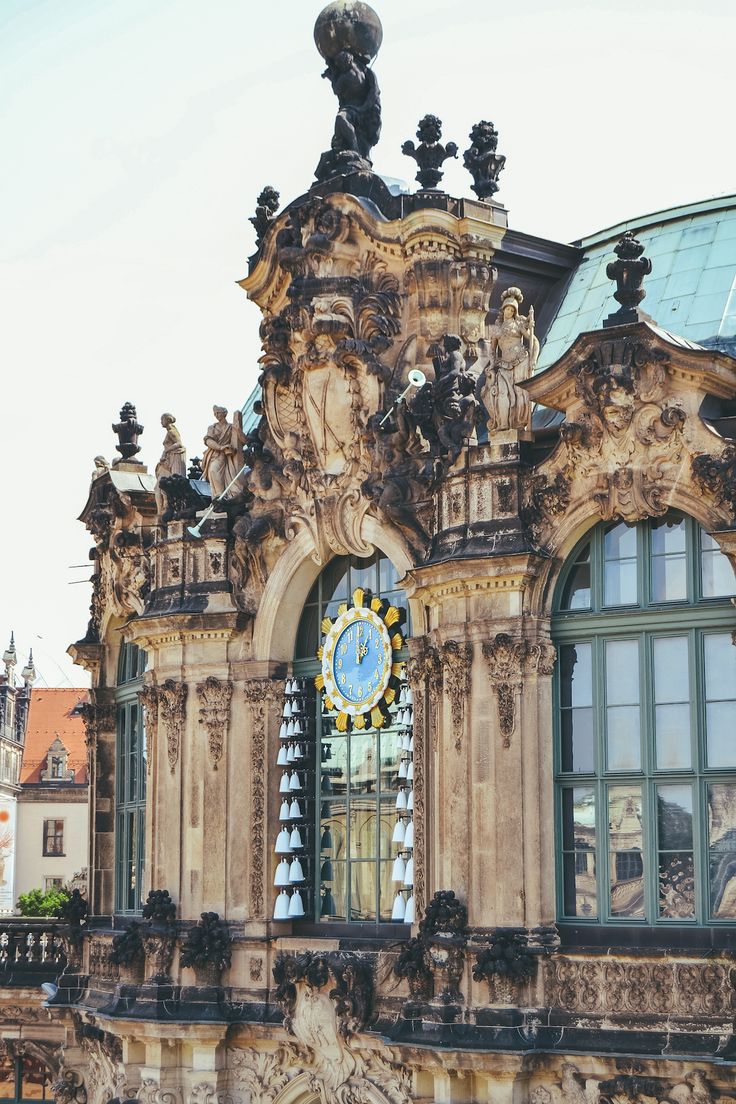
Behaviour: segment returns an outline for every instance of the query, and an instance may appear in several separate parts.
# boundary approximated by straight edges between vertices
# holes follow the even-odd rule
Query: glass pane
[[[561,608],[570,610],[589,609],[591,604],[591,581],[590,550],[588,545],[585,550],[583,557],[578,561],[572,570],[565,586]]]
[[[396,889],[397,888],[392,881],[392,873],[393,861],[384,861],[379,864],[380,922],[391,922],[393,905]]]
[[[22,1100],[50,1100],[54,1098],[50,1088],[51,1084],[51,1074],[38,1060],[24,1056],[22,1060]]]
[[[15,1099],[16,1094],[15,1085],[16,1074],[15,1073],[16,1066],[15,1059],[7,1055],[0,1057],[0,1097],[4,1098]]]
[[[368,589],[375,593],[378,589],[378,573],[376,563],[377,557],[375,553],[370,557],[364,559],[355,556],[351,558],[350,589],[351,593],[357,587]]]
[[[377,817],[376,803],[374,798],[367,799],[359,797],[351,799],[350,808],[349,837],[350,841],[350,859],[378,858]]]
[[[660,705],[655,707],[656,746],[656,764],[659,769],[682,769],[691,767],[690,721],[690,704],[677,704],[675,705]]]
[[[713,784],[708,787],[709,855],[710,895],[712,916],[717,919],[736,919],[736,784]]]
[[[382,792],[390,792],[394,787],[394,783],[398,784],[397,774],[399,758],[399,734],[395,729],[380,733],[380,763],[379,784]]]
[[[606,606],[627,605],[635,605],[637,601],[637,568],[636,561],[622,561],[605,564],[604,583],[604,602]]]
[[[376,864],[372,862],[352,862],[350,866],[351,888],[351,914],[350,919],[355,921],[368,920],[376,920]]]
[[[695,915],[695,896],[693,858],[691,853],[681,853],[661,852],[659,858],[659,909],[661,917],[671,919],[692,919]]]
[[[352,732],[350,739],[350,788],[351,794],[362,793],[366,794],[375,793],[377,782],[376,738],[375,733],[364,733]]]
[[[709,767],[727,767],[736,764],[736,700],[736,648],[732,642],[730,632],[704,635],[704,645],[706,700],[707,758]]]
[[[607,531],[604,536],[604,556],[606,561],[636,558],[637,553],[636,536],[636,529],[632,526],[628,526],[624,523],[619,523]]]
[[[562,740],[561,759],[561,768],[563,772],[591,773],[595,769],[594,752],[593,708],[563,709],[561,721]]]
[[[610,909],[613,916],[633,918],[643,918],[645,914],[641,786],[618,786],[609,788],[609,819]]]
[[[349,582],[348,578],[349,566],[349,557],[337,557],[328,564],[322,575],[322,599],[323,605],[333,602],[337,603],[348,600],[349,595]]]
[[[683,600],[687,599],[687,584],[686,557],[683,555],[654,556],[651,562],[651,579],[652,601],[657,602]]]
[[[594,918],[597,914],[597,898],[595,852],[596,842],[595,807],[595,795],[592,787],[565,788],[562,792],[562,832],[564,853],[562,859],[563,897],[563,907],[566,915]]]
[[[692,820],[693,808],[692,787],[688,784],[658,786],[658,839],[660,851],[671,850],[691,849],[693,844],[693,831]]]
[[[588,643],[566,645],[560,649],[561,693],[561,703],[563,708],[570,706],[583,707],[592,705],[592,646]]]
[[[608,766],[610,770],[638,770],[641,762],[640,737],[640,711],[638,706],[617,706],[608,708],[606,712],[607,738],[607,752]]]
[[[689,658],[688,639],[685,635],[677,637],[655,638],[653,642],[654,673],[655,679],[655,703],[668,703],[689,702]]]
[[[605,646],[606,664],[606,693],[608,705],[624,705],[639,704],[639,640],[625,640],[623,641],[607,641]]]
[[[343,861],[332,861],[331,866],[326,872],[332,874],[332,880],[325,884],[320,904],[321,918],[327,920],[345,921],[347,917],[346,883],[347,873],[347,863]]]
[[[686,536],[685,523],[682,517],[671,516],[665,519],[652,520],[651,527],[652,551],[653,555],[670,555],[676,553],[684,553],[686,548]]]
[[[716,541],[702,529],[701,532],[701,582],[702,594],[704,598],[733,596],[736,592],[736,579],[729,560],[721,551]]]

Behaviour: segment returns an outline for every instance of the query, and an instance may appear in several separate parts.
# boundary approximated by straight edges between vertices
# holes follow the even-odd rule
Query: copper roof
[[[89,701],[89,692],[82,688],[32,688],[20,780],[21,784],[41,782],[40,772],[46,767],[49,748],[58,736],[68,753],[67,767],[75,771],[74,780],[75,784],[87,783],[87,759],[85,743],[85,731],[82,718],[76,711],[78,705]]]

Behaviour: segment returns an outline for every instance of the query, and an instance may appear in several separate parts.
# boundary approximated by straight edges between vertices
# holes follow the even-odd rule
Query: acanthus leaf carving
[[[197,684],[196,691],[200,703],[199,712],[199,722],[207,730],[209,755],[215,770],[222,756],[224,741],[229,727],[232,692],[232,682],[222,681],[213,676],[210,676],[202,682]]]
[[[549,641],[531,642],[523,638],[514,638],[509,633],[500,632],[490,641],[483,642],[482,651],[488,663],[490,681],[497,699],[499,728],[504,748],[509,748],[516,723],[517,701],[523,686],[525,675],[532,670],[543,676],[552,674],[557,651]]]
[[[157,751],[159,708],[159,691],[156,682],[152,681],[145,684],[139,692],[139,699],[143,709],[147,748],[147,772],[150,773]]]
[[[250,876],[250,905],[253,918],[258,919],[264,916],[264,878],[265,856],[264,824],[266,819],[265,778],[266,722],[269,709],[275,701],[283,701],[283,679],[250,679],[245,682],[244,689],[245,700],[250,704],[251,718],[250,772],[251,782]]]
[[[732,517],[736,516],[736,445],[727,444],[719,456],[703,454],[694,457],[691,464],[693,478],[702,491],[713,496],[716,506],[725,506]]]
[[[158,698],[160,705],[161,716],[167,740],[167,752],[170,769],[173,774],[179,759],[180,748],[183,729],[186,716],[186,703],[188,691],[188,683],[177,683],[172,679],[168,679],[158,687]]]
[[[461,751],[464,732],[466,705],[470,694],[473,648],[471,642],[461,642],[454,640],[445,640],[441,648],[441,657],[443,673],[443,680],[450,702],[455,751]]]

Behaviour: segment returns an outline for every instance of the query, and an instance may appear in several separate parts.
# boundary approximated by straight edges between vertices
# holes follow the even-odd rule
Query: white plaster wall
[[[15,897],[36,888],[44,889],[44,877],[60,877],[67,883],[76,872],[88,865],[88,802],[53,801],[27,802],[20,800],[18,804]],[[43,856],[43,824],[46,819],[64,819],[64,856]]]

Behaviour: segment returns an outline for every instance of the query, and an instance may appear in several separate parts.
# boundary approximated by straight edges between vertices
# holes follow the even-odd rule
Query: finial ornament
[[[3,656],[3,662],[6,668],[6,673],[11,669],[15,667],[17,663],[17,656],[13,631],[11,631],[10,642]]]
[[[136,408],[131,402],[126,402],[119,413],[120,420],[118,424],[113,424],[112,429],[117,434],[119,442],[115,449],[121,454],[121,459],[126,462],[130,462],[140,450],[138,443],[138,437],[143,433],[144,427],[137,420]]]
[[[319,182],[352,172],[372,170],[370,152],[379,139],[381,128],[380,93],[375,75],[369,65],[380,49],[383,33],[379,17],[369,5],[358,0],[333,0],[318,16],[314,30],[315,44],[328,65],[322,75],[329,80],[339,104],[330,150],[322,154],[315,175]]]
[[[621,305],[620,309],[607,317],[602,326],[607,327],[639,321],[638,305],[645,298],[646,292],[643,287],[643,278],[652,272],[652,261],[643,255],[645,247],[636,238],[632,231],[627,231],[620,240],[614,250],[618,258],[607,265],[606,272],[607,277],[617,283],[614,297]]]
[[[469,137],[471,145],[464,153],[464,165],[473,178],[472,189],[480,200],[486,200],[495,194],[499,189],[498,178],[505,165],[506,157],[497,153],[498,133],[493,123],[482,119],[472,127]]]
[[[416,135],[420,142],[419,147],[411,140],[405,141],[402,146],[402,153],[415,159],[419,167],[415,178],[424,189],[436,189],[444,174],[441,168],[445,160],[457,157],[459,147],[453,142],[449,142],[444,145],[440,142],[442,131],[442,122],[436,115],[427,114],[419,121]]]
[[[272,186],[266,185],[257,198],[255,213],[249,220],[256,230],[256,247],[260,246],[279,206],[280,194]]]

